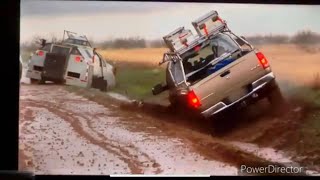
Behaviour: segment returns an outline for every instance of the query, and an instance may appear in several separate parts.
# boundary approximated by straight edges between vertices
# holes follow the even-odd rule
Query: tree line
[[[320,43],[320,34],[309,30],[302,30],[291,36],[285,35],[279,35],[273,34],[265,35],[247,36],[245,37],[248,41],[254,45],[271,44],[295,44],[300,45],[313,44]],[[139,37],[130,37],[128,38],[119,38],[97,42],[95,42],[89,39],[90,43],[95,47],[98,47],[102,49],[108,49],[112,48],[117,49],[122,48],[126,49],[137,48],[158,48],[165,47],[164,41],[161,39],[149,40]],[[22,43],[20,45],[21,48],[28,51],[33,50],[40,46],[36,43],[41,39],[39,36],[34,36],[31,41]],[[62,41],[53,36],[49,39],[46,40],[49,42],[53,41],[56,42]]]

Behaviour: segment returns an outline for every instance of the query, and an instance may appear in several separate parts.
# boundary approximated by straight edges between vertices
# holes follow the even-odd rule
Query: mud
[[[26,159],[31,162],[28,165],[33,167],[36,174],[147,174],[211,174],[224,175],[237,174],[237,168],[231,165],[212,159],[208,159],[198,152],[191,149],[186,145],[184,141],[176,137],[170,137],[160,131],[156,133],[146,131],[143,124],[134,123],[128,124],[129,117],[128,114],[118,114],[118,117],[113,115],[109,116],[111,110],[96,103],[63,90],[61,86],[43,86],[23,85],[21,90],[20,145],[21,154],[20,159],[20,168],[23,170],[28,169],[23,164]],[[132,130],[132,126],[140,130],[140,132]],[[43,94],[38,92],[48,92]]]
[[[64,86],[50,85],[43,86],[22,84],[21,88],[20,103],[20,122],[19,169],[33,171],[37,174],[199,174],[222,175],[237,175],[239,166],[244,164],[255,166],[277,163],[282,167],[283,159],[293,159],[271,148],[267,149],[258,147],[254,144],[250,145],[240,143],[246,141],[241,134],[234,133],[220,137],[213,137],[208,133],[208,129],[199,123],[199,119],[194,119],[190,121],[183,121],[180,114],[174,114],[171,109],[166,106],[154,105],[147,103],[142,104],[136,102],[134,106],[128,105],[129,100],[122,97],[113,99],[115,95],[107,96],[94,90],[79,89],[72,92],[66,91]],[[258,113],[252,115],[252,119],[262,116]],[[269,119],[277,120],[271,115]],[[248,149],[242,147],[252,147]]]

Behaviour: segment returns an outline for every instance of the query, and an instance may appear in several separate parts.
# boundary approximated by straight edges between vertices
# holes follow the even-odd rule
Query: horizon
[[[139,37],[148,40],[154,40],[161,39],[165,35],[178,27],[183,26],[187,29],[191,29],[194,34],[195,32],[190,22],[213,9],[217,11],[222,19],[226,20],[231,30],[236,34],[245,36],[266,35],[284,35],[291,36],[300,31],[307,30],[318,33],[320,32],[320,24],[317,17],[320,17],[320,5],[279,5],[243,4],[209,3],[188,3],[166,2],[140,2],[88,1],[59,1],[59,3],[52,1],[31,1],[21,0],[20,37],[20,43],[29,42],[36,35],[46,38],[54,36],[60,39],[63,35],[63,30],[67,30],[86,35],[90,39],[95,42],[100,42],[118,38]]]

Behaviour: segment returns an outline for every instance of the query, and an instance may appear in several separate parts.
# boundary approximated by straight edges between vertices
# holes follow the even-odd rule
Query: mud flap
[[[99,77],[93,76],[92,80],[92,84],[91,87],[93,88],[100,89],[102,91],[107,91],[107,81],[102,78],[104,77]]]
[[[88,79],[87,84],[86,88],[87,87],[88,88],[92,87],[93,77],[93,67],[94,66],[90,65],[88,71],[87,81]]]
[[[274,115],[278,116],[282,116],[286,114],[290,109],[290,105],[287,101],[283,96],[281,91],[278,85],[275,81],[272,81],[271,84],[272,85],[268,96],[267,97],[267,98],[270,103],[271,109]]]

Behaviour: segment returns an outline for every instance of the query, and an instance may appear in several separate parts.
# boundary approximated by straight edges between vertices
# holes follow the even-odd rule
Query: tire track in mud
[[[130,144],[125,147],[128,147],[135,151],[140,153],[140,155],[141,155],[150,161],[150,163],[154,165],[158,165],[158,163],[147,154],[143,152],[139,151],[140,150],[133,145],[134,144]],[[92,126],[92,124],[88,118],[88,127],[93,131],[95,131],[99,137],[106,141],[115,142],[105,137],[103,134],[96,131],[94,129]],[[135,155],[130,155],[129,151],[125,149],[120,148],[122,149],[119,149],[121,152],[127,154],[132,157],[135,157]],[[156,174],[162,173],[164,171],[159,167],[158,166],[154,172]],[[92,115],[93,118],[100,118],[96,115]]]
[[[87,115],[81,115],[77,114],[77,116],[79,116],[84,119],[86,119],[87,124],[90,129],[94,132],[102,139],[105,141],[117,143],[119,142],[117,142],[107,138],[106,136],[101,133],[95,130],[92,124],[92,119],[98,118],[97,119],[103,118],[107,119],[109,117],[104,113],[90,113]],[[140,153],[140,155],[147,159],[153,166],[158,166],[159,164],[152,158],[146,153],[142,152],[131,143],[125,146],[129,148],[131,148],[130,149]],[[65,98],[62,100],[57,100],[57,102],[62,103],[68,102],[75,103],[85,103],[86,99],[81,100],[77,99],[70,99],[72,98],[66,99]],[[124,149],[120,148],[122,149],[119,149],[122,153],[127,154],[132,157],[129,152],[128,150]],[[154,172],[154,173],[158,174],[163,172],[163,170],[158,167],[157,168]],[[114,145],[113,144],[114,148],[118,148]]]
[[[119,159],[128,164],[131,173],[136,174],[142,174],[144,169],[141,166],[142,164],[137,157],[131,154],[128,150],[123,148],[119,145],[110,144],[113,142],[102,134],[95,131],[90,123],[90,119],[82,115],[77,114],[76,116],[72,114],[68,113],[71,110],[67,110],[55,104],[46,101],[32,100],[28,99],[24,99],[21,103],[21,105],[25,105],[34,107],[45,108],[50,112],[58,116],[63,119],[67,122],[69,122],[71,126],[78,135],[85,138],[91,143],[100,147],[113,154],[118,155]],[[84,128],[81,124],[80,120],[77,116],[83,118],[86,122],[89,128],[101,138],[104,140],[102,141],[97,139],[84,130]],[[156,162],[144,153],[141,153],[142,156],[152,163]],[[156,167],[153,173],[161,173],[162,171],[160,167]],[[133,151],[138,149],[132,148]]]

